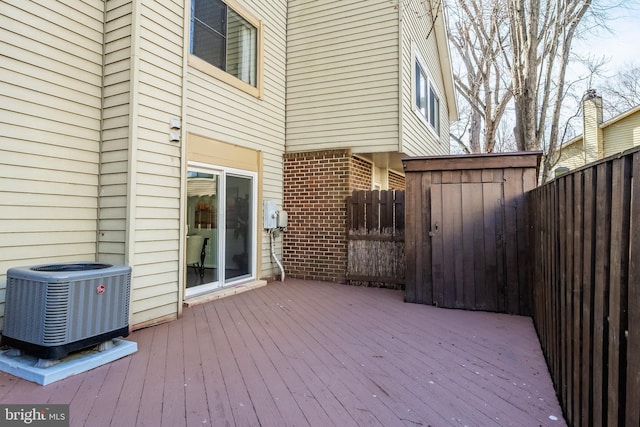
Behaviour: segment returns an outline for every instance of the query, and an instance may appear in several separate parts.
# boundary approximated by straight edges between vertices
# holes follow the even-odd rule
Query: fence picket
[[[605,159],[593,165],[563,176],[530,192],[531,214],[531,258],[539,265],[532,268],[533,306],[534,321],[568,424],[586,426],[640,425],[640,308],[640,233],[631,231],[640,225],[640,147],[619,156]]]
[[[596,189],[594,177],[594,169],[584,170],[584,196],[583,201],[584,205],[583,230],[583,264],[584,268],[582,274],[582,355],[580,363],[581,373],[581,392],[582,396],[581,407],[581,417],[582,425],[586,426],[593,425],[592,411],[593,407],[593,389],[592,385],[593,369],[593,305],[595,266],[595,236],[596,212]]]
[[[354,190],[351,196],[347,198],[347,231],[348,247],[347,280],[351,283],[400,288],[404,287],[406,271],[404,252],[404,233],[394,223],[394,218],[402,217],[401,225],[404,226],[404,192],[398,190],[370,191]]]
[[[574,228],[573,239],[573,299],[571,302],[573,310],[572,329],[573,345],[572,376],[572,385],[575,390],[572,402],[572,420],[574,425],[580,425],[581,421],[581,402],[582,396],[580,363],[581,359],[582,331],[582,285],[581,281],[583,268],[582,259],[583,249],[582,245],[583,241],[583,197],[582,174],[573,174],[573,199],[569,201],[573,205],[574,213],[573,221]]]
[[[627,285],[629,245],[631,178],[631,157],[623,157],[613,161],[612,182],[612,188],[616,189],[612,194],[610,271],[608,351],[608,415],[609,425],[624,425],[624,406],[617,403],[625,401],[626,387],[623,387],[626,373],[626,343],[625,332],[627,328]]]
[[[629,263],[628,290],[628,325],[626,381],[626,424],[636,426],[640,425],[640,378],[640,255],[640,233],[636,232],[630,234],[630,251],[632,255]],[[636,152],[633,156],[630,216],[630,229],[640,230],[640,152]]]

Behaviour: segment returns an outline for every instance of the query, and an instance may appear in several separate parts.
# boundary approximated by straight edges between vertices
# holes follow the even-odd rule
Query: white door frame
[[[214,174],[218,176],[219,180],[217,197],[221,208],[217,209],[218,238],[216,251],[218,259],[217,263],[219,272],[218,281],[196,286],[192,288],[186,288],[186,274],[188,274],[186,265],[184,269],[186,273],[183,286],[185,299],[197,296],[223,288],[254,280],[256,276],[256,260],[259,255],[257,246],[258,228],[258,174],[255,172],[192,161],[187,161],[187,171],[194,171]],[[250,210],[251,214],[250,229],[250,256],[247,262],[251,273],[225,281],[225,251],[226,227],[220,227],[226,223],[226,213],[224,207],[226,199],[226,180],[228,175],[251,179],[251,203]],[[183,257],[181,263],[187,262]],[[182,220],[186,223],[186,218]]]

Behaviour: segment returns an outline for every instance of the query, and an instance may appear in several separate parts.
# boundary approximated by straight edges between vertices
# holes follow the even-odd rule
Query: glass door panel
[[[220,175],[210,171],[204,171],[190,168],[187,177],[187,229],[185,259],[186,267],[186,297],[192,296],[213,289],[220,286],[219,267],[219,242],[220,200],[219,195]]]
[[[185,251],[186,279],[185,297],[189,298],[254,277],[256,235],[255,224],[255,203],[256,197],[255,176],[241,171],[228,171],[224,168],[199,164],[189,164],[187,179],[187,200],[186,215],[187,231]]]
[[[253,183],[250,177],[227,174],[225,187],[226,201],[225,211],[226,219],[225,223],[226,227],[224,249],[225,271],[224,280],[242,278],[251,275],[253,262],[253,243],[254,239],[253,220],[255,214],[253,207]]]

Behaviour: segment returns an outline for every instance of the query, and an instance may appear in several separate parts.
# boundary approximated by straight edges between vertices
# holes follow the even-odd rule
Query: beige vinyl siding
[[[558,162],[553,166],[553,170],[562,167],[566,167],[572,170],[585,165],[585,156],[582,139],[578,139],[574,142],[562,147]],[[551,173],[550,178],[555,177]]]
[[[169,136],[171,119],[182,119],[182,106],[183,46],[185,2],[168,0],[144,0],[133,4],[132,17],[134,42],[130,54],[132,84],[137,88],[132,100],[133,109],[132,128],[128,133],[130,140],[128,158],[132,163],[126,184],[129,198],[125,208],[118,206],[110,210],[116,217],[126,219],[125,235],[127,243],[125,250],[127,261],[132,267],[131,324],[138,325],[177,314],[180,296],[178,285],[179,281],[181,142],[171,142]]]
[[[261,0],[252,2],[240,1],[236,2],[263,23],[263,97],[259,99],[243,91],[193,67],[188,68],[187,107],[187,127],[190,133],[214,140],[262,152],[263,165],[258,184],[262,199],[276,200],[278,207],[282,208],[282,167],[282,157],[285,141],[285,91],[286,43],[286,1]],[[262,230],[262,205],[258,209],[258,229],[261,234],[260,261],[263,270],[256,273],[258,277],[273,277],[279,268],[271,260],[268,234]],[[276,252],[281,254],[281,237],[276,243]]]
[[[99,213],[98,259],[103,262],[118,264],[126,263],[126,251],[127,185],[129,173],[129,144],[131,87],[132,23],[132,14],[133,6],[131,0],[112,0],[106,3],[105,24],[105,32],[103,126],[101,153],[101,163]]]
[[[95,259],[101,105],[102,37],[103,1],[95,0],[81,3],[73,1],[56,2],[43,0],[28,2],[0,2],[0,52],[0,125],[4,131],[0,134],[0,296],[6,286],[6,270],[11,267],[49,263]]]
[[[381,0],[358,1],[354,0],[291,0],[289,6],[287,45],[287,151],[303,151],[351,147],[354,151],[373,152],[398,151],[398,125],[399,121],[398,94],[399,47],[398,38],[398,12],[390,2]]]
[[[410,0],[404,3],[401,23],[402,29],[402,152],[410,156],[439,155],[449,154],[449,116],[445,94],[444,83],[436,37],[436,31],[431,31],[432,19],[427,6],[430,2],[419,0]],[[419,51],[428,68],[427,72],[431,83],[434,83],[440,102],[440,132],[439,136],[432,132],[430,127],[417,116],[413,109],[415,95],[413,91],[413,85],[415,62],[414,49]]]
[[[633,147],[640,145],[640,108],[639,110],[607,126],[603,126],[604,152],[605,157],[616,154]]]

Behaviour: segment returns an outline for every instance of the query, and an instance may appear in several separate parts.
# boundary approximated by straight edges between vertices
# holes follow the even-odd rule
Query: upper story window
[[[415,92],[414,109],[419,117],[438,135],[440,134],[440,100],[432,83],[426,71],[426,67],[421,59],[416,54],[415,61]]]
[[[436,94],[432,86],[429,86],[429,103],[430,107],[429,112],[429,122],[439,136],[440,132],[440,102],[439,98]]]
[[[231,0],[192,0],[191,9],[191,30],[190,53],[194,56],[242,82],[236,82],[214,71],[210,73],[234,85],[243,88],[243,83],[257,89],[260,85],[260,58],[261,26],[260,21],[254,18]],[[207,67],[197,67],[201,69]]]

